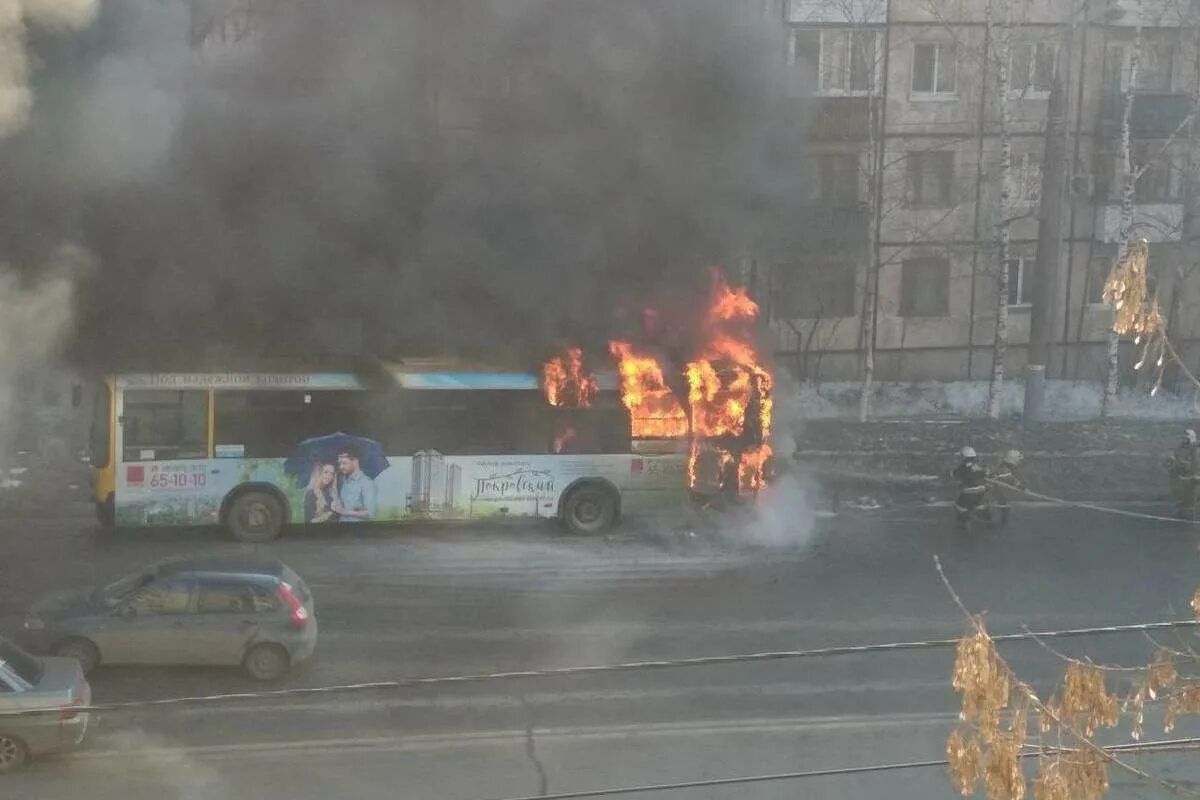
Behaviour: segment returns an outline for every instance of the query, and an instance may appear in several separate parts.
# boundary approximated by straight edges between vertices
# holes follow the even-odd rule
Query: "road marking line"
[[[918,713],[877,716],[855,715],[803,718],[756,719],[683,723],[650,723],[634,725],[561,727],[534,727],[534,736],[545,738],[584,740],[637,737],[706,736],[713,735],[791,733],[826,733],[833,731],[946,725],[957,721],[957,715],[950,713]],[[87,761],[139,757],[149,758],[166,753],[204,758],[243,757],[315,751],[350,750],[385,751],[440,749],[486,744],[514,744],[523,746],[528,734],[524,729],[370,737],[348,737],[219,745],[169,746],[127,749],[83,750],[76,753],[74,759]]]

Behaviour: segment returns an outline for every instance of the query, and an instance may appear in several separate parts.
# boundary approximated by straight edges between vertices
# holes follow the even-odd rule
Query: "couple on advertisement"
[[[306,523],[345,522],[364,522],[375,518],[377,510],[377,488],[374,481],[361,468],[361,453],[353,444],[348,444],[337,453],[335,461],[319,460],[313,464],[310,480],[305,492],[304,519]]]

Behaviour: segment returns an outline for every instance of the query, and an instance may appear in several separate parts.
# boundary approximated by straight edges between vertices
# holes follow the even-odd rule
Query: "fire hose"
[[[1200,525],[1200,521],[1160,515],[1147,514],[1088,503],[1063,499],[1039,493],[998,480],[987,478],[988,483],[998,486],[1010,491],[1017,492],[1032,498],[1053,503],[1057,505],[1084,509],[1122,516],[1148,520],[1169,522],[1193,526]]]

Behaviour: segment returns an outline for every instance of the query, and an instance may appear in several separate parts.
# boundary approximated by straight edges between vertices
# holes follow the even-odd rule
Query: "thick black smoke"
[[[24,132],[0,145],[0,248],[4,259],[32,270],[65,241],[84,246],[98,265],[84,280],[70,353],[91,364],[165,363],[214,351],[274,354],[441,352],[526,356],[567,338],[597,345],[653,302],[686,306],[704,290],[710,265],[781,258],[798,245],[789,238],[801,199],[799,109],[787,85],[782,22],[756,11],[756,4],[714,0],[324,0],[261,1],[244,40],[222,44],[213,32],[229,19],[199,0],[105,0],[97,23],[81,35],[44,34],[30,43],[46,66],[36,75],[34,115]]]

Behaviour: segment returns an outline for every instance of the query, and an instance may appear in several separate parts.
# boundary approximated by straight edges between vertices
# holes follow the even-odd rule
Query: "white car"
[[[78,661],[72,658],[37,658],[0,636],[0,774],[14,771],[39,754],[73,749],[83,742],[89,723],[89,714],[78,709],[91,704],[91,691]]]

